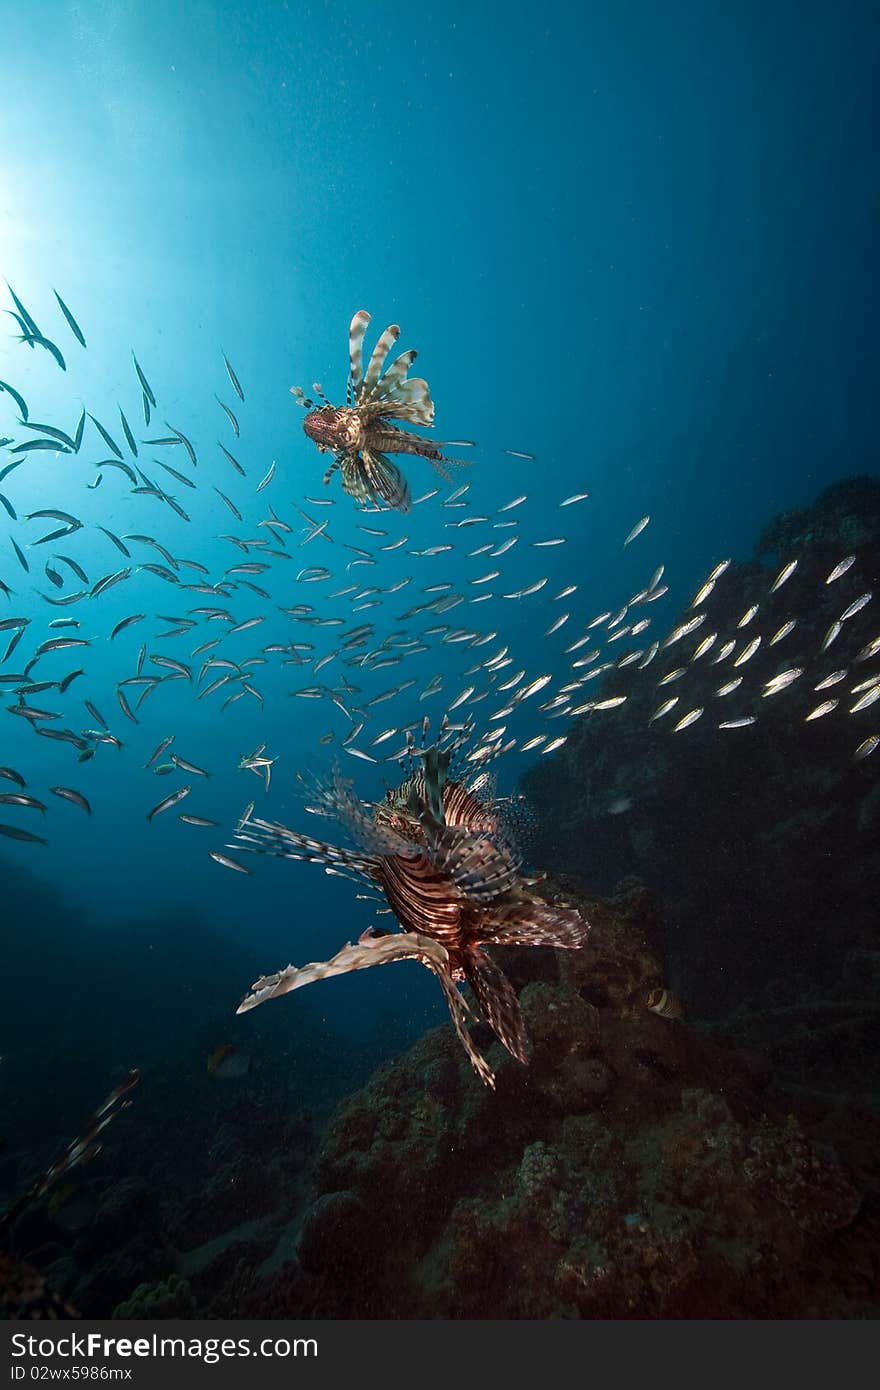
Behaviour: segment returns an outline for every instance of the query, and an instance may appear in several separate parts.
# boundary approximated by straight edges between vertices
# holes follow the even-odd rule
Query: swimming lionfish
[[[20,1197],[0,1215],[0,1236],[12,1233],[16,1223],[25,1211],[47,1193],[63,1174],[95,1157],[103,1147],[99,1135],[121,1111],[131,1105],[126,1094],[138,1083],[140,1072],[135,1068],[111,1092],[89,1119],[82,1133],[63,1150]],[[42,1273],[0,1249],[0,1319],[26,1320],[51,1320],[76,1318],[80,1315],[48,1286]]]
[[[468,1008],[455,983],[467,980],[481,1013],[510,1054],[527,1063],[527,1039],[518,1000],[509,980],[482,947],[489,945],[579,948],[586,940],[588,925],[572,905],[549,903],[535,891],[536,879],[524,876],[522,861],[503,822],[503,802],[491,795],[491,780],[484,770],[459,779],[449,775],[451,759],[459,744],[442,751],[437,743],[421,752],[422,766],[378,803],[362,803],[337,768],[329,786],[317,788],[317,812],[341,821],[358,848],[342,849],[247,814],[235,834],[239,846],[259,852],[325,864],[325,870],[371,883],[396,918],[402,931],[379,934],[371,927],[329,961],[284,970],[258,980],[238,1007],[239,1013],[318,979],[399,959],[418,959],[436,975],[446,998],[458,1036],[479,1076],[493,1086],[493,1072],[475,1047],[465,1025]]]
[[[418,455],[429,460],[446,481],[451,477],[444,465],[465,462],[444,456],[441,445],[391,423],[395,419],[426,427],[434,426],[434,407],[427,381],[421,378],[407,379],[407,372],[418,354],[414,349],[403,352],[385,368],[387,355],[401,333],[398,325],[390,325],[379,338],[365,372],[363,366],[363,339],[371,317],[364,309],[355,313],[349,329],[350,365],[346,407],[332,405],[316,382],[312,388],[323,404],[316,408],[300,387],[290,388],[298,402],[309,410],[302,427],[321,452],[332,452],[334,460],[324,477],[325,485],[339,468],[344,491],[360,502],[370,502],[407,512],[411,506],[408,482],[388,453]],[[459,445],[469,445],[472,441],[453,441]]]

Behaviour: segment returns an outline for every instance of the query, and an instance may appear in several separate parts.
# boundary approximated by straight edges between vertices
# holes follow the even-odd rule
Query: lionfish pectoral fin
[[[368,814],[360,800],[355,794],[351,780],[344,777],[338,765],[334,767],[331,781],[326,785],[318,784],[315,789],[316,799],[322,812],[335,818],[343,825],[355,842],[358,850],[371,855],[396,856],[402,859],[410,859],[420,856],[421,850],[419,846],[408,841],[389,827],[379,824]]]
[[[402,512],[408,512],[411,507],[411,496],[408,482],[396,464],[384,454],[378,451],[364,448],[361,457],[361,465],[372,500],[384,502],[390,507]]]
[[[528,1062],[528,1042],[523,1018],[517,997],[509,980],[497,964],[481,949],[472,949],[466,953],[463,964],[466,978],[476,997],[480,1011],[506,1049],[523,1064]]]
[[[282,970],[257,980],[236,1009],[237,1014],[244,1013],[270,999],[279,997],[319,980],[379,965],[389,961],[410,958],[422,958],[425,949],[423,939],[415,934],[392,933],[374,940],[354,944],[348,943],[328,961],[310,963],[301,967],[289,965]],[[447,953],[434,943],[436,952],[442,952],[441,965]]]
[[[511,946],[547,946],[558,949],[579,949],[586,944],[590,926],[574,907],[556,906],[535,899],[517,904],[502,914],[492,934],[492,944]]]
[[[372,880],[377,860],[370,855],[320,841],[289,828],[280,823],[269,822],[249,815],[235,831],[233,847],[259,854],[321,864],[328,870],[350,870],[356,874]]]
[[[439,964],[433,960],[425,959],[424,963],[432,970],[442,989],[450,1012],[451,1018],[456,1034],[477,1074],[484,1083],[494,1089],[495,1083],[494,1074],[485,1059],[475,1046],[466,1026],[469,1009],[466,1001],[459,992],[453,979],[446,966]]]

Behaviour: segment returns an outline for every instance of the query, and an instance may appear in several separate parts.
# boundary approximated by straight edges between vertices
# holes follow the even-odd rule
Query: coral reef
[[[91,1216],[72,1230],[45,1205],[25,1214],[16,1233],[24,1255],[78,1311],[87,1315],[158,1319],[181,1317],[542,1318],[873,1317],[880,1309],[877,1200],[880,1121],[874,1112],[841,1117],[817,1098],[778,1090],[760,1057],[723,1045],[705,1029],[651,1011],[647,997],[667,978],[662,959],[663,922],[648,891],[629,882],[612,902],[577,901],[593,928],[581,952],[497,952],[516,985],[532,1042],[527,1067],[508,1054],[483,1024],[476,1039],[498,1074],[495,1092],[481,1086],[449,1025],[433,1030],[339,1105],[322,1130],[301,1114],[283,1115],[252,1093],[192,1112],[188,1128],[163,1143],[155,1126],[179,1084],[172,1072],[155,1074],[144,1105],[116,1129],[138,1174],[118,1178],[95,1164],[82,1177]],[[850,966],[867,991],[870,971],[854,959]],[[573,882],[551,882],[548,889],[576,897]]]
[[[533,857],[554,872],[576,874],[587,892],[609,894],[623,877],[636,873],[661,899],[670,926],[664,943],[671,983],[694,1014],[717,1018],[787,975],[794,998],[812,990],[840,997],[840,966],[852,950],[876,949],[876,904],[880,896],[880,754],[854,762],[856,744],[876,727],[876,705],[851,717],[846,700],[830,715],[808,723],[804,716],[824,698],[814,690],[821,677],[853,663],[855,653],[877,633],[876,597],[847,622],[824,656],[822,642],[845,606],[880,587],[880,481],[864,476],[833,485],[811,507],[785,514],[765,529],[752,562],[730,566],[708,601],[706,627],[727,635],[753,604],[760,609],[748,631],[762,631],[764,643],[743,670],[743,689],[720,700],[716,693],[727,667],[712,665],[711,657],[689,662],[690,648],[683,642],[654,678],[630,666],[607,675],[608,692],[629,697],[612,718],[586,715],[575,724],[563,749],[536,764],[523,781],[537,814]],[[683,692],[680,708],[704,707],[702,719],[674,736],[665,721],[650,722],[664,695],[655,686],[668,666],[687,666],[686,676],[671,689]],[[762,684],[787,667],[804,675],[774,698],[762,698]],[[824,693],[836,696],[877,671],[876,659],[852,665],[853,679]],[[753,727],[719,732],[716,723],[735,714],[756,716]],[[777,592],[770,592],[774,575],[794,559],[798,570]],[[834,566],[850,553],[857,561],[831,586],[824,582]],[[775,646],[769,639],[789,619],[797,622]]]
[[[616,906],[584,905],[594,927],[585,950],[556,958],[556,978],[527,984],[520,997],[535,1049],[526,1069],[494,1048],[489,1057],[498,1067],[497,1093],[484,1093],[462,1064],[449,1029],[435,1030],[338,1108],[320,1146],[296,1256],[255,1286],[243,1305],[251,1316],[315,1315],[486,1318],[869,1316],[875,1314],[880,1266],[873,1244],[877,1219],[830,1146],[811,1140],[755,1060],[720,1048],[681,1021],[664,1019],[646,1009],[645,997],[663,973],[656,950],[658,919],[648,894],[631,889]]]
[[[160,1282],[154,1285],[140,1284],[133,1292],[130,1298],[119,1304],[113,1311],[113,1319],[138,1319],[153,1320],[177,1318],[185,1319],[197,1316],[196,1305],[187,1281],[173,1275],[165,1282]]]

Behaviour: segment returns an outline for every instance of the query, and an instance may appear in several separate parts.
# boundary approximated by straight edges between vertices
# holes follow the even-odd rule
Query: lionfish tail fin
[[[480,1011],[508,1052],[524,1064],[528,1062],[528,1040],[518,999],[509,980],[497,964],[482,950],[475,948],[466,953],[463,963],[466,978],[476,997]]]

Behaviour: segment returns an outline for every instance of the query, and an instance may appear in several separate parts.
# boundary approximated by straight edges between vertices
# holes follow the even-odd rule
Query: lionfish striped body
[[[280,826],[248,817],[239,828],[237,839],[240,847],[281,856],[323,862],[331,872],[348,871],[377,887],[404,933],[364,934],[356,946],[347,946],[330,962],[288,969],[257,981],[239,1012],[324,976],[406,957],[419,959],[436,974],[448,1002],[456,1030],[478,1074],[491,1085],[493,1075],[464,1027],[465,1006],[455,984],[468,981],[481,1014],[508,1051],[522,1062],[527,1062],[527,1038],[516,994],[506,976],[483,948],[490,945],[577,948],[584,944],[589,927],[574,907],[546,902],[523,873],[520,857],[505,829],[499,803],[485,794],[486,773],[479,773],[470,784],[447,776],[451,754],[434,746],[423,751],[424,767],[375,805],[364,806],[337,771],[331,786],[319,790],[317,811],[339,819],[358,846],[354,853],[328,845]]]
[[[407,374],[418,353],[414,350],[404,351],[386,366],[389,351],[399,337],[400,327],[391,324],[379,338],[365,371],[363,363],[363,340],[371,316],[363,309],[354,315],[349,330],[350,371],[347,406],[335,406],[325,399],[317,385],[313,388],[324,403],[317,408],[299,387],[291,388],[294,395],[309,411],[303,423],[304,431],[322,452],[332,452],[335,460],[323,478],[326,485],[338,468],[344,491],[359,501],[408,511],[411,504],[408,482],[389,454],[410,454],[428,459],[445,480],[450,478],[445,465],[463,462],[443,455],[442,446],[392,422],[400,419],[408,425],[434,426],[434,407],[427,381],[421,378],[408,378]]]

